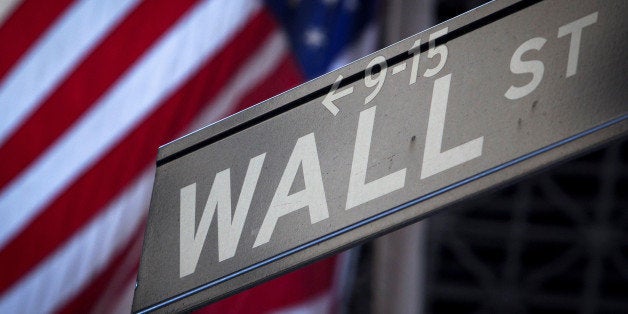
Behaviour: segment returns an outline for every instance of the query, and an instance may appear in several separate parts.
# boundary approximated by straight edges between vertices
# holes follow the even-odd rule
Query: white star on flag
[[[305,34],[305,40],[307,45],[311,47],[316,48],[323,46],[326,40],[325,34],[319,29],[321,28],[313,27],[307,30]]]

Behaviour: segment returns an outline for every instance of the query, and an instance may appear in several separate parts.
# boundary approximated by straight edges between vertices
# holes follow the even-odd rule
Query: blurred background
[[[117,1],[77,0],[1,0],[0,9],[0,313],[125,313],[130,311],[157,152],[159,146],[427,28],[485,3],[478,0],[421,0],[413,1],[303,0]],[[313,264],[198,310],[208,313],[628,313],[628,140],[608,145],[434,215],[429,218],[348,251]]]

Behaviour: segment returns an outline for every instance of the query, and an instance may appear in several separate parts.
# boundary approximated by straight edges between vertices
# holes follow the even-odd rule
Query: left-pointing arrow
[[[340,74],[332,86],[331,90],[329,92],[323,100],[322,103],[335,117],[339,111],[338,107],[334,105],[333,101],[337,100],[352,93],[353,91],[353,86],[344,89],[336,92],[343,78]]]

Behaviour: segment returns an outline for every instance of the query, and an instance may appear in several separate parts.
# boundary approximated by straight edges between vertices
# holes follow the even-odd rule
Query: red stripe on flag
[[[247,54],[255,51],[275,29],[276,25],[268,13],[262,10],[250,20],[214,58],[208,61],[173,94],[162,102],[160,106],[115,147],[57,198],[46,208],[0,252],[0,265],[6,265],[0,278],[0,295],[44,258],[50,254],[103,208],[109,201],[138,176],[145,166],[154,161],[157,147],[181,132],[211,98],[215,96],[228,81],[234,70],[246,62]]]
[[[282,59],[278,67],[267,76],[267,79],[263,80],[240,99],[237,109],[233,111],[235,112],[243,110],[253,105],[268,99],[296,86],[304,81],[304,77],[299,68],[293,55],[288,52]]]
[[[92,312],[95,305],[95,301],[105,293],[112,281],[121,278],[123,283],[126,283],[129,278],[137,275],[138,263],[134,261],[133,266],[128,269],[123,269],[128,260],[129,256],[137,257],[139,260],[139,251],[141,247],[142,236],[144,232],[144,224],[141,224],[133,234],[128,243],[111,259],[106,267],[98,274],[91,278],[88,287],[82,287],[81,291],[65,304],[55,311],[61,313],[85,313]],[[120,274],[121,271],[126,273]]]
[[[338,256],[334,256],[299,269],[286,275],[277,278],[273,280],[243,291],[235,295],[206,307],[195,313],[223,313],[254,314],[266,312],[272,310],[278,310],[318,296],[332,288]]]
[[[90,108],[105,91],[171,26],[198,0],[186,0],[184,1],[151,1],[143,2],[132,11],[114,31],[109,34],[90,54],[39,107],[8,139],[0,148],[0,156],[12,156],[11,162],[0,163],[0,189],[17,176],[85,112]]]
[[[289,54],[285,54],[278,66],[271,72],[256,86],[252,87],[252,91],[243,96],[238,105],[232,112],[240,111],[269,98],[297,85],[303,81],[302,75],[293,57]],[[62,309],[60,313],[67,313],[86,312],[92,310],[93,300],[98,300],[104,292],[103,288],[108,288],[110,279],[118,272],[121,265],[120,256],[131,254],[131,244],[125,248],[124,252],[114,259],[100,275],[86,288]],[[133,272],[129,274],[128,280],[137,275],[137,264]],[[289,277],[288,281],[298,278],[298,273],[296,275],[290,274],[286,275]],[[132,237],[138,241],[143,233],[136,235]],[[320,267],[308,266],[315,270],[320,269]],[[140,229],[144,229],[143,225]],[[124,269],[121,271],[128,271]]]
[[[237,112],[265,100],[299,84],[304,80],[296,62],[291,54],[285,54],[278,66],[271,72],[256,86],[252,87],[251,91],[242,97],[236,110],[232,110],[232,112]],[[132,242],[114,259],[110,263],[81,293],[77,295],[58,312],[63,313],[69,313],[86,312],[94,310],[94,300],[98,300],[105,293],[104,289],[109,288],[111,278],[121,271],[130,271],[127,269],[120,269],[123,262],[123,257],[133,253],[132,250],[137,241],[141,241],[142,232],[133,236],[134,241]],[[329,286],[319,281],[317,287],[311,287],[306,291],[291,295],[291,300],[278,300],[277,304],[286,306],[287,302],[297,302],[301,299],[311,297],[310,292],[320,289],[322,292]],[[282,284],[282,282],[287,282],[298,281],[303,276],[302,272],[296,272],[285,275],[288,278],[280,279],[274,279],[281,282],[271,285]],[[325,276],[332,278],[332,274],[323,274],[319,271],[324,268],[320,265],[305,266],[304,272],[316,272],[317,276]],[[135,278],[137,274],[138,265],[135,267],[123,278],[128,279]],[[320,263],[335,263],[335,260],[331,259],[319,262]],[[144,226],[138,229],[144,230]],[[309,292],[304,295],[303,292]]]
[[[50,25],[68,6],[73,1],[69,0],[49,1],[32,1],[26,0],[18,6],[3,24],[0,30],[0,58],[0,82],[19,59]]]

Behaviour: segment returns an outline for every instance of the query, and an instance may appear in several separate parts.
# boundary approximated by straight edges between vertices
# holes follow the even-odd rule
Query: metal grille
[[[453,210],[435,215],[429,219],[427,262],[426,313],[628,313],[628,139],[611,146],[563,164],[548,171],[535,175],[507,188],[464,204]]]

